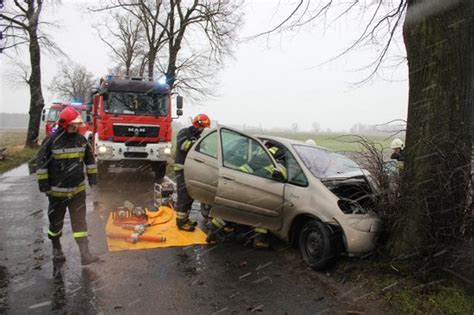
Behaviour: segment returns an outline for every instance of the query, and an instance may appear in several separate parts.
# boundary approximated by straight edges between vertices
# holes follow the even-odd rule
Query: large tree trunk
[[[41,83],[41,70],[40,63],[41,59],[40,52],[40,48],[36,28],[33,26],[29,33],[30,38],[29,47],[31,70],[30,78],[28,82],[30,90],[29,122],[26,143],[26,147],[36,147],[38,144],[39,133],[41,116],[44,105]]]
[[[392,244],[393,253],[397,255],[429,250],[460,238],[465,231],[471,163],[471,140],[470,131],[473,101],[473,92],[474,12],[471,0],[448,1],[431,1],[409,0],[404,28],[404,34],[409,70],[409,95],[405,167],[402,178],[401,201],[401,218],[396,227]]]

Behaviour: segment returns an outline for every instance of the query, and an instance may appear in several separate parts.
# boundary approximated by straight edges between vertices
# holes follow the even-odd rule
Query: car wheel
[[[200,207],[202,216],[207,219],[208,217],[209,219],[209,215],[211,207],[211,206],[207,204],[201,203]]]
[[[324,269],[326,267],[332,262],[336,256],[335,244],[334,243],[335,235],[329,228],[327,225],[317,220],[310,220],[304,225],[299,234],[299,247],[304,260],[310,267],[316,270]]]

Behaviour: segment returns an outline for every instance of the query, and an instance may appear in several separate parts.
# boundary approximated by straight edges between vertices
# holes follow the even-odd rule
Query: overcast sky
[[[184,122],[192,115],[203,112],[223,124],[258,126],[265,128],[290,128],[295,121],[301,130],[309,130],[313,122],[318,122],[323,130],[349,130],[355,123],[380,124],[396,119],[406,119],[408,88],[406,62],[402,61],[397,68],[386,68],[375,79],[361,87],[355,87],[353,83],[360,81],[367,75],[367,71],[359,70],[372,61],[376,51],[381,50],[379,46],[365,46],[329,63],[318,66],[348,47],[360,33],[364,25],[364,18],[354,14],[343,19],[329,27],[322,21],[312,27],[306,27],[296,32],[275,35],[250,41],[241,41],[236,48],[234,58],[226,60],[226,67],[218,76],[220,84],[216,88],[216,97],[203,101],[198,105],[185,101],[185,116],[179,120]],[[86,6],[98,2],[82,0],[63,0],[61,5],[45,12],[44,19],[56,21],[60,26],[50,32],[56,42],[71,59],[83,65],[97,77],[104,75],[112,64],[107,47],[98,39],[96,30],[91,27],[98,17],[86,12]],[[245,8],[245,23],[241,30],[241,38],[267,30],[279,22],[288,11],[290,7],[282,5],[275,14],[277,1],[246,1]],[[0,54],[1,80],[0,112],[27,113],[29,104],[29,90],[13,82],[12,75],[16,70],[4,56]],[[44,56],[42,61],[43,87],[46,105],[56,98],[46,89],[57,70],[57,57]],[[401,41],[392,51],[391,57],[398,58],[404,54]]]

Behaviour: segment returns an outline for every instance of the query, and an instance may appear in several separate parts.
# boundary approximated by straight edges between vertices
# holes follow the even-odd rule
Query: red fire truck
[[[90,107],[81,103],[76,102],[68,103],[57,102],[53,102],[49,108],[43,109],[42,116],[42,121],[45,122],[45,132],[46,136],[48,136],[57,129],[57,122],[59,118],[59,114],[65,107],[70,106],[77,110],[81,115],[85,124],[79,127],[79,132],[87,138],[90,139],[92,135],[92,121],[90,117]]]
[[[127,78],[108,75],[101,80],[99,89],[93,92],[92,120],[93,124],[93,136],[99,176],[107,174],[109,166],[122,167],[132,167],[141,168],[150,166],[155,173],[155,178],[160,179],[165,176],[167,161],[170,157],[172,133],[171,96],[169,85],[161,81],[147,81],[140,78]],[[177,96],[177,116],[182,115],[182,106],[183,100],[182,96]]]

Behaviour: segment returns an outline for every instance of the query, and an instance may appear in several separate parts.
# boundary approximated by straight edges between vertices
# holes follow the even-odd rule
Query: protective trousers
[[[76,241],[79,241],[87,239],[88,233],[87,233],[86,210],[86,193],[83,191],[69,198],[64,198],[48,196],[49,202],[48,216],[49,220],[48,238],[54,241],[59,239],[61,237],[66,209],[69,209],[69,211],[73,235]]]
[[[186,188],[184,175],[184,171],[176,171],[175,174],[176,174],[177,194],[177,199],[176,210],[178,214],[178,216],[180,215],[184,215],[188,216],[194,201],[190,196]],[[178,219],[184,219],[179,217],[178,217]]]

